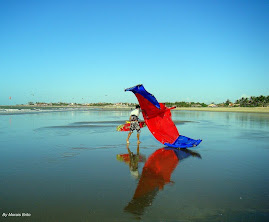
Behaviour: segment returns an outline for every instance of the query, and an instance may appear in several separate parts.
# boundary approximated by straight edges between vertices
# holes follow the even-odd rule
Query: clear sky
[[[34,102],[77,102],[81,103],[96,102],[136,102],[134,95],[123,89],[139,84],[144,84],[145,88],[156,97],[159,102],[171,101],[222,102],[228,99],[233,101],[244,96],[269,95],[269,0],[247,0],[182,0],[98,0],[94,1],[20,0],[0,0],[0,105]]]

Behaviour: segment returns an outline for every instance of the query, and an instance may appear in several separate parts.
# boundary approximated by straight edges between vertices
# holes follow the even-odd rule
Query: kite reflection
[[[148,158],[143,168],[142,174],[139,181],[133,197],[132,199],[124,209],[124,211],[140,216],[143,214],[145,208],[151,205],[153,201],[159,190],[163,189],[164,185],[174,182],[171,181],[171,175],[177,166],[179,162],[186,158],[190,156],[201,158],[200,154],[186,149],[177,149],[169,148],[165,147],[157,150]]]

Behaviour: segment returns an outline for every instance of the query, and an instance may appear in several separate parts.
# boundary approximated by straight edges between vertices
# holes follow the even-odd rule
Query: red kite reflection
[[[133,197],[129,203],[124,210],[133,214],[142,215],[144,211],[144,208],[152,204],[152,202],[159,190],[162,190],[166,184],[171,183],[171,175],[177,166],[179,162],[186,158],[190,156],[201,158],[200,154],[186,149],[182,150],[168,148],[162,148],[155,151],[148,159],[145,164],[143,168],[142,174]]]

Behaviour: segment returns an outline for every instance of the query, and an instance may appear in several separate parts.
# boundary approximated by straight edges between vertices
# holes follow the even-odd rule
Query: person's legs
[[[137,154],[139,157],[139,142],[137,145]]]
[[[138,144],[141,143],[139,139],[140,137],[140,133],[137,133],[137,142]]]
[[[127,138],[126,142],[129,143],[129,139],[132,133],[132,131],[130,131]]]
[[[141,131],[138,121],[136,123],[137,139],[137,144],[140,144],[141,143],[140,140],[139,141]]]

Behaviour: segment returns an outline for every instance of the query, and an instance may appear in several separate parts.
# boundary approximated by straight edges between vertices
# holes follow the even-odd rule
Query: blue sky
[[[155,96],[159,102],[172,101],[198,101],[207,103],[225,101],[229,99],[233,101],[243,96],[250,96],[269,95],[269,1],[227,0],[223,1],[213,0],[158,1],[144,0],[57,1],[0,0],[0,105],[13,104],[24,104],[30,101],[37,102],[79,102],[83,103],[94,102],[137,102],[132,93],[124,92],[124,89],[139,84],[144,84],[145,88]]]

